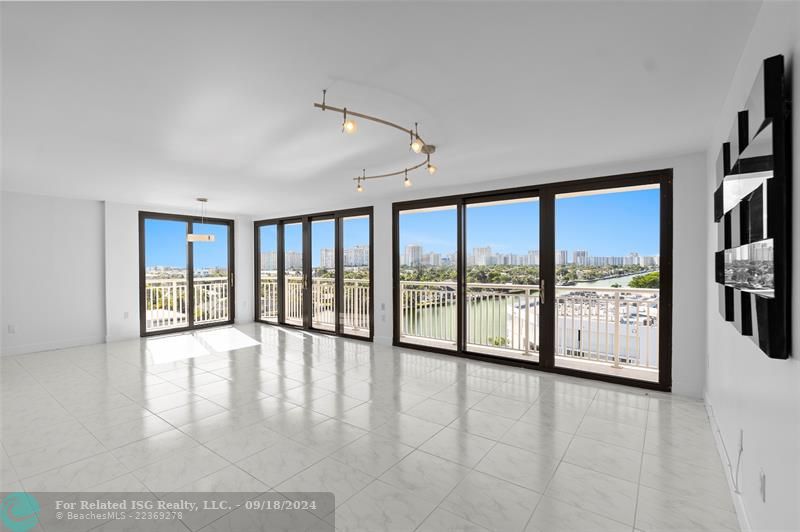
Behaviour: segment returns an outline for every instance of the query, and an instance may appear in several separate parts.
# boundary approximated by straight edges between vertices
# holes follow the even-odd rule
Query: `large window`
[[[140,240],[140,328],[142,336],[233,322],[234,296],[233,285],[233,221],[154,213],[141,212],[139,216]],[[208,236],[204,240],[189,241],[189,234]]]
[[[666,170],[435,199],[396,203],[393,207],[395,308],[394,344],[411,345],[561,372],[662,389],[671,387],[671,171]]]
[[[256,320],[364,338],[372,338],[372,208],[365,208],[256,222],[257,291],[258,305]]]

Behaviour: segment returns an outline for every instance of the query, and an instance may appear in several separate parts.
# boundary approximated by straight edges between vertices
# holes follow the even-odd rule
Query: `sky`
[[[641,255],[657,255],[659,251],[659,189],[650,189],[573,197],[556,198],[556,249],[567,249],[571,256],[574,249],[584,249],[594,256],[624,256],[635,250]],[[493,252],[523,254],[533,249],[539,249],[539,201],[530,201],[481,206],[467,206],[467,249],[470,254],[472,248],[490,246]],[[400,214],[400,240],[401,254],[408,244],[421,244],[425,252],[454,253],[456,248],[456,210],[454,206],[450,209]],[[168,220],[146,219],[146,266],[173,266],[181,268],[186,266],[186,222]],[[215,233],[216,241],[212,243],[195,243],[194,248],[195,269],[225,267],[227,263],[227,226],[211,224],[195,224],[194,232]],[[312,223],[312,266],[319,266],[321,248],[334,248],[334,222]],[[365,217],[344,219],[344,248],[369,244],[369,220]],[[301,224],[286,224],[285,241],[287,250],[302,250]],[[266,251],[277,247],[275,226],[263,226],[261,230],[261,250]]]
[[[641,255],[659,255],[659,230],[660,202],[658,189],[650,189],[556,199],[556,249],[567,249],[570,255],[576,249],[583,249],[595,256],[624,256],[635,250]],[[466,216],[467,244],[468,254],[475,247],[491,246],[493,252],[503,253],[526,254],[528,250],[539,249],[539,201],[531,201],[468,207]],[[452,209],[400,214],[400,240],[401,254],[408,244],[421,244],[425,252],[454,253],[456,248],[456,208]]]
[[[171,220],[151,219],[145,219],[145,258],[146,268],[157,266],[168,266],[183,268],[187,267],[187,246],[186,236],[188,229],[187,222]],[[194,244],[193,251],[194,255],[193,259],[195,270],[218,267],[227,268],[228,236],[228,225],[194,223],[193,232],[206,234],[210,233],[215,235],[215,242],[198,242]]]

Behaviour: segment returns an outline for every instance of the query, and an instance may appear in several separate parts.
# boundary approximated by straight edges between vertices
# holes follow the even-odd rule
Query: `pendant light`
[[[215,234],[187,233],[187,242],[215,242]],[[205,206],[207,202],[207,198],[197,198],[196,200],[200,203],[201,209],[201,224],[204,224]]]

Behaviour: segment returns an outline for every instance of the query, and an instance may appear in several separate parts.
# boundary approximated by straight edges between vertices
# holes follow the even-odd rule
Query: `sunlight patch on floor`
[[[208,330],[195,333],[196,337],[207,345],[215,352],[224,352],[259,345],[262,343],[233,327],[227,327],[225,328]]]
[[[161,364],[209,355],[210,351],[196,338],[190,334],[181,334],[183,335],[170,336],[147,340],[147,352],[151,357],[154,364]]]

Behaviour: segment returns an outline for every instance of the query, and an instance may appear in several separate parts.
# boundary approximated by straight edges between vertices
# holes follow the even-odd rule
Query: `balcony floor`
[[[703,403],[666,394],[401,348],[258,324],[213,329],[215,343],[198,333],[172,336],[165,354],[163,338],[139,339],[2,358],[0,373],[3,395],[0,491],[45,491],[98,490],[333,491],[336,497],[335,527],[344,530],[496,530],[500,531],[579,530],[739,530],[726,480]]]
[[[659,376],[657,368],[650,368],[630,366],[615,367],[610,363],[584,359],[575,357],[556,355],[556,367],[574,369],[602,375],[609,375],[650,382],[658,382]],[[471,353],[532,362],[539,362],[539,353],[532,351],[527,354],[520,351],[476,344],[467,344],[467,350]],[[456,342],[411,336],[401,336],[402,343],[452,350],[456,350]]]

